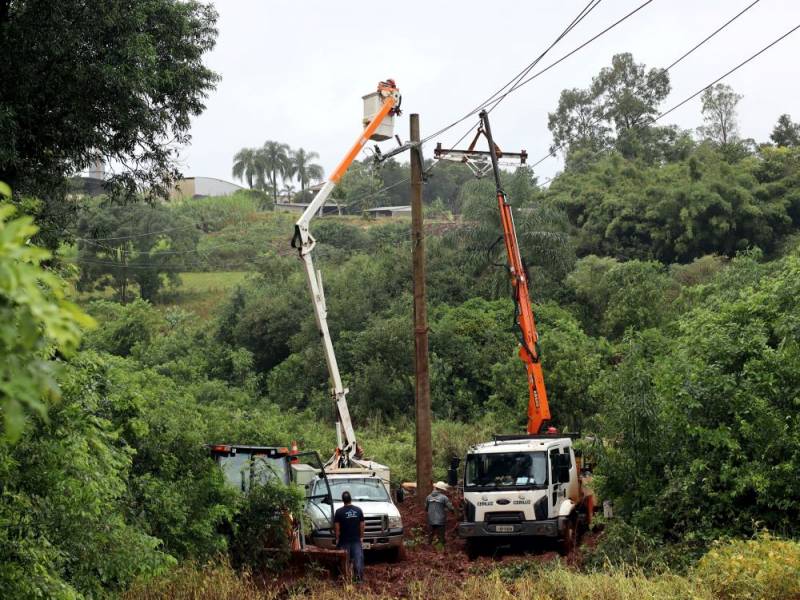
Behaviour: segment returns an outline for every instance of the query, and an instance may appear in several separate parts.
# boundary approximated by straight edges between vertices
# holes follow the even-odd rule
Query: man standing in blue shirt
[[[357,582],[363,579],[364,560],[362,542],[364,531],[364,514],[360,508],[351,504],[352,500],[349,491],[343,491],[342,496],[343,506],[336,511],[334,517],[334,531],[337,548],[346,550],[354,571]]]

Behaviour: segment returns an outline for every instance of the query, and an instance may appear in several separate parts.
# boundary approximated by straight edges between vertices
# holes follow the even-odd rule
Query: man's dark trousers
[[[347,551],[349,561],[351,562],[356,580],[360,581],[363,579],[364,561],[363,549],[361,541],[356,541],[352,542],[340,542],[339,548]]]
[[[444,524],[439,525],[429,524],[428,539],[428,544],[432,544],[434,535],[436,535],[443,546],[445,543],[445,537],[446,525]]]

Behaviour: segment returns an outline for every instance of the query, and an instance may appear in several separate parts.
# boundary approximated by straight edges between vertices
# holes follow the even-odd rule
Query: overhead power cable
[[[573,21],[564,30],[543,52],[512,80],[511,88],[495,100],[491,101],[492,105],[489,108],[489,101],[483,104],[484,109],[490,112],[496,108],[506,97],[516,89],[522,79],[547,55],[549,51],[571,31],[593,10],[600,4],[601,0],[590,1]]]
[[[696,92],[657,116],[651,122],[657,121],[693,99],[723,79],[724,79],[762,54],[766,51],[774,46],[798,29],[800,29],[800,24],[798,24],[775,40],[716,79]]]
[[[510,86],[514,86],[518,79],[525,76],[557,43],[579,23],[598,5],[601,0],[590,0],[590,1],[552,43],[534,61],[488,98],[479,104],[465,115],[422,139],[420,143],[423,144],[440,135],[478,113],[490,104]],[[501,97],[503,99],[508,95],[509,91]],[[644,4],[648,4],[654,0],[649,0]]]
[[[668,71],[678,64],[711,39],[758,3],[761,0],[756,0],[753,2],[738,13],[697,44],[668,66],[665,70]]]
[[[701,94],[706,90],[727,77],[744,66],[787,37],[800,27],[800,23],[794,27],[722,75],[717,78],[713,81],[668,109],[638,125],[640,127],[651,124],[661,119],[687,103]],[[532,169],[545,161],[555,156],[555,150],[565,150],[566,143],[562,143],[554,148],[547,154],[530,165]],[[689,54],[687,53],[671,65],[670,68],[674,66]],[[703,43],[712,37],[710,35]]]

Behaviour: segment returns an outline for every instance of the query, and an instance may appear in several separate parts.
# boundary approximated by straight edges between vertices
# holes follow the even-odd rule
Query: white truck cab
[[[334,534],[330,515],[343,505],[341,498],[344,491],[349,491],[352,498],[352,504],[362,509],[365,517],[365,529],[363,546],[365,550],[386,550],[399,554],[403,541],[403,525],[399,510],[392,500],[387,479],[383,477],[380,471],[357,468],[347,468],[327,471],[327,482],[321,478],[316,478],[310,482],[308,497],[316,499],[307,501],[305,513],[312,521],[311,543],[322,548],[334,548]],[[333,509],[326,498],[318,499],[326,493],[329,485]]]
[[[522,538],[547,538],[558,540],[562,552],[568,553],[575,544],[578,525],[587,523],[590,516],[580,479],[571,438],[549,435],[526,435],[522,436],[496,436],[494,441],[474,445],[468,451],[464,467],[464,520],[458,527],[459,536],[466,539],[468,554],[476,555],[482,545]]]

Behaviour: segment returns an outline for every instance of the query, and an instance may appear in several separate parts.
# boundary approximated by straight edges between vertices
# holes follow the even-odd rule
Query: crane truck
[[[315,545],[331,549],[334,545],[333,527],[329,517],[331,506],[334,510],[342,505],[341,492],[349,491],[355,504],[363,510],[365,517],[364,549],[369,550],[386,550],[398,556],[402,547],[403,527],[400,514],[391,497],[389,467],[365,458],[357,440],[347,404],[347,390],[343,384],[327,322],[327,311],[321,272],[315,268],[312,257],[316,242],[310,231],[311,219],[322,210],[326,201],[368,140],[382,141],[392,137],[394,117],[400,114],[401,95],[394,81],[390,79],[379,83],[376,91],[363,97],[364,103],[364,130],[297,221],[292,242],[303,264],[311,296],[315,319],[322,343],[329,376],[332,383],[332,395],[336,410],[336,427],[337,445],[332,457],[325,465],[326,475],[314,478],[308,485],[310,493],[305,512],[312,521],[311,540]],[[325,494],[328,489],[332,492],[326,499]]]
[[[541,364],[539,340],[529,294],[529,277],[522,259],[513,218],[512,207],[502,188],[498,159],[504,155],[493,139],[487,112],[481,111],[479,134],[484,133],[489,145],[489,152],[474,152],[474,144],[459,158],[464,162],[488,156],[491,161],[514,301],[519,344],[519,356],[525,364],[529,390],[527,417],[527,433],[519,435],[498,435],[491,441],[469,447],[465,460],[463,478],[464,519],[458,524],[458,535],[466,540],[468,554],[473,557],[487,546],[540,538],[556,540],[562,553],[567,555],[576,545],[579,528],[589,526],[593,511],[593,497],[585,484],[578,458],[573,448],[571,436],[559,434],[555,428],[547,427],[550,413]],[[524,163],[526,155],[524,151],[518,155]]]

